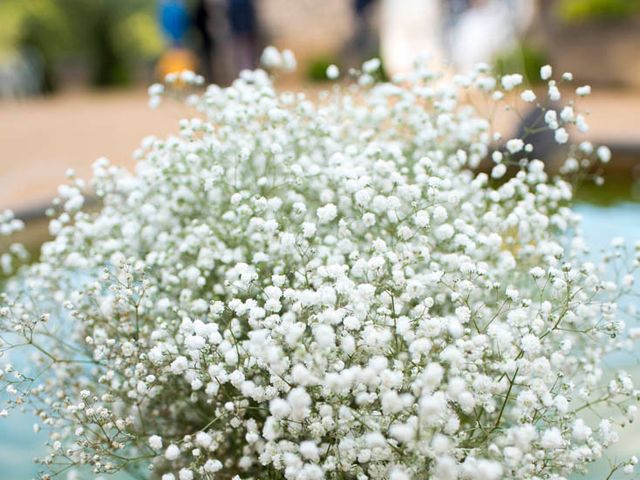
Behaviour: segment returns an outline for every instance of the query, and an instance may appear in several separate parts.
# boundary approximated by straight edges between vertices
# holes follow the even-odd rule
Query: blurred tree
[[[55,3],[48,0],[36,0],[23,6],[21,22],[15,42],[18,48],[32,56],[31,60],[39,63],[39,69],[41,73],[41,91],[48,92],[54,90],[56,85],[54,66],[61,53],[68,50],[72,44],[72,39],[69,35],[69,30],[65,28],[67,22],[62,11]]]
[[[68,59],[80,59],[89,69],[91,84],[98,86],[121,85],[131,81],[137,63],[146,62],[160,54],[162,47],[162,39],[155,21],[156,2],[152,0],[3,0],[0,4],[0,51],[12,49],[16,50],[36,52],[42,63],[44,86],[48,90],[56,87],[56,67]]]
[[[568,21],[611,20],[620,19],[636,13],[640,12],[640,0],[561,0],[558,4],[557,10],[561,18]]]
[[[78,45],[80,51],[91,64],[92,83],[97,86],[120,85],[128,83],[131,79],[133,62],[140,59],[140,51],[136,45],[129,45],[119,39],[127,36],[131,32],[122,32],[122,25],[131,25],[128,21],[131,16],[146,10],[150,15],[154,15],[155,2],[148,0],[51,0],[58,4],[61,9],[65,12],[69,29],[73,38],[79,40],[84,40]]]

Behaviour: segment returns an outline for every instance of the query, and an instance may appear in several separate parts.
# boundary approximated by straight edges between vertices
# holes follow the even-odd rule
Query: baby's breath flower
[[[598,159],[603,163],[608,163],[611,159],[611,153],[610,149],[606,146],[599,146],[596,151]]]
[[[524,147],[524,143],[521,139],[517,138],[515,138],[507,141],[506,146],[507,150],[511,153],[513,154],[521,151]]]
[[[500,163],[493,167],[491,174],[492,177],[497,179],[502,178],[505,174],[507,169],[506,168],[505,164]]]
[[[373,58],[363,63],[363,71],[368,74],[374,73],[374,72],[378,71],[381,66],[381,61],[377,58]]]
[[[276,90],[266,70],[244,71],[230,87],[211,86],[194,95],[203,78],[189,71],[173,74],[148,90],[154,104],[171,89],[188,90],[195,117],[180,121],[176,136],[145,138],[136,154],[138,166],[132,173],[99,159],[90,185],[71,173],[52,207],[51,241],[43,245],[39,261],[24,267],[0,296],[0,326],[9,351],[20,346],[38,352],[31,376],[5,363],[0,370],[0,382],[7,398],[0,417],[32,403],[49,438],[45,467],[91,469],[86,478],[122,470],[165,480],[206,478],[323,480],[328,479],[408,480],[415,478],[482,480],[559,479],[580,473],[619,437],[616,426],[637,416],[637,390],[630,375],[620,372],[609,381],[602,374],[602,356],[640,338],[640,328],[625,333],[621,315],[638,313],[616,303],[621,294],[635,293],[639,249],[616,239],[603,265],[587,262],[577,216],[571,209],[572,183],[547,171],[531,140],[504,136],[465,100],[479,95],[506,108],[503,89],[535,103],[534,91],[517,92],[522,75],[492,76],[486,65],[448,81],[418,61],[415,71],[392,83],[376,83],[381,63],[376,59],[365,62],[353,85],[312,102],[302,94]],[[552,131],[558,143],[569,142],[568,125],[587,128],[578,101],[548,109],[537,128]],[[610,150],[583,141],[562,164],[564,174],[610,161]],[[266,68],[290,70],[296,65],[293,53],[268,47],[261,58]],[[23,247],[13,246],[0,256],[3,271],[12,272],[27,258]],[[24,226],[11,212],[0,213],[0,235],[11,235]],[[540,72],[552,101],[560,101],[560,92],[547,65]],[[99,207],[84,209],[86,191],[100,198]],[[599,404],[618,406],[621,416],[615,419]],[[331,65],[326,77],[338,78],[339,70]],[[618,465],[628,471],[636,460]]]
[[[521,97],[523,101],[530,103],[535,101],[536,97],[535,93],[532,90],[528,89],[530,90],[526,90],[521,93]]]
[[[548,84],[548,94],[549,100],[553,102],[557,102],[560,101],[561,97],[561,93],[556,84],[555,81],[551,80]]]
[[[567,142],[569,138],[568,131],[567,133],[566,129],[561,127],[562,128],[558,128],[555,132],[555,139],[557,143],[562,144],[567,143]]]
[[[175,460],[179,457],[180,453],[180,450],[178,446],[174,444],[170,444],[165,451],[164,455],[166,459],[171,461]]]
[[[586,86],[581,86],[576,89],[576,94],[579,96],[586,96],[590,95],[591,91],[591,87],[588,85],[584,85]]]
[[[519,74],[509,74],[511,75],[506,75],[501,78],[501,84],[504,89],[508,91],[512,90],[512,89],[521,84],[523,80],[523,76]]]
[[[283,60],[282,55],[276,48],[272,46],[267,46],[263,52],[261,58],[261,62],[265,67],[270,68],[280,68],[283,64]]]
[[[340,74],[340,72],[337,66],[332,64],[327,67],[326,74],[327,78],[331,80],[334,80],[338,78]]]

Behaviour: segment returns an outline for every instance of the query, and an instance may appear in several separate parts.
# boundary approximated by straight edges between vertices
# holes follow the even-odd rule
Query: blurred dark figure
[[[37,90],[43,93],[50,93],[56,90],[59,86],[56,78],[54,65],[55,63],[55,53],[51,44],[50,39],[46,37],[47,32],[38,20],[28,16],[22,30],[22,35],[20,41],[21,48],[26,51],[30,52],[31,56],[34,60],[40,72]]]
[[[212,82],[214,74],[213,67],[213,59],[215,44],[211,29],[213,21],[213,10],[208,0],[197,0],[193,16],[194,26],[199,37],[200,55],[201,72],[208,82]]]
[[[460,15],[466,10],[472,6],[473,0],[445,0],[444,3],[448,14],[455,17]]]
[[[449,36],[451,31],[456,25],[461,16],[465,14],[473,5],[473,0],[443,0],[443,14],[444,12],[443,28],[445,36]],[[447,45],[451,42],[452,38],[444,38]]]
[[[93,71],[94,73],[92,81],[96,86],[103,87],[113,85],[123,85],[129,83],[129,72],[127,67],[124,62],[120,59],[115,45],[113,39],[113,28],[114,22],[110,17],[111,13],[106,9],[103,15],[98,17],[93,27],[97,49],[101,53],[99,57],[94,57],[89,60],[93,63]]]
[[[454,47],[455,38],[455,30],[459,21],[463,16],[473,5],[473,0],[445,0],[441,3],[443,4],[443,23],[442,27],[443,43],[447,56],[451,59],[451,54]]]
[[[256,66],[258,58],[258,24],[254,1],[252,0],[228,0],[227,7],[227,11],[231,35],[231,39],[236,73],[244,69],[251,69]]]
[[[353,0],[352,5],[354,16],[354,33],[345,48],[342,54],[346,65],[354,67],[360,66],[363,61],[379,55],[379,38],[373,24],[374,11],[378,0]]]
[[[355,14],[356,26],[354,40],[353,40],[355,49],[366,56],[378,48],[377,39],[372,27],[372,19],[374,6],[378,2],[375,0],[354,0],[353,6]]]
[[[558,153],[562,151],[563,147],[556,142],[553,131],[549,129],[540,127],[545,126],[544,115],[548,109],[554,109],[559,111],[561,107],[556,103],[548,103],[542,108],[538,106],[529,109],[524,117],[520,121],[517,127],[516,138],[520,138],[524,139],[526,143],[530,143],[533,147],[533,153],[534,157],[552,163],[558,159]],[[518,159],[526,157],[527,155],[524,151],[513,157]]]
[[[365,15],[368,9],[371,5],[375,3],[375,0],[354,0],[354,9],[356,13],[356,15],[360,16]]]

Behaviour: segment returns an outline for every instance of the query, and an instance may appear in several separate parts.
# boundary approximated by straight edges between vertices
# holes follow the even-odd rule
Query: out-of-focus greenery
[[[66,62],[75,61],[87,66],[92,84],[101,86],[125,84],[131,80],[137,62],[147,62],[162,51],[162,37],[155,21],[156,2],[152,0],[3,0],[0,4],[0,56],[25,51],[36,54],[42,64],[45,87],[56,88],[56,69]]]
[[[509,74],[515,72],[522,72],[526,81],[530,84],[540,83],[540,77],[539,73],[542,66],[548,63],[546,54],[541,50],[528,42],[523,41],[516,47],[498,56],[495,61],[496,71],[501,75]]]
[[[610,206],[622,202],[640,202],[640,181],[632,176],[619,173],[615,174],[610,173],[605,176],[604,184],[600,185],[592,181],[584,181],[575,186],[574,195],[577,202],[586,202],[594,205],[603,206]]]
[[[324,54],[311,58],[306,65],[305,72],[306,79],[312,82],[321,82],[328,81],[327,72],[327,68],[331,65],[336,65],[340,67],[341,75],[344,76],[348,73],[348,71],[339,58],[332,56],[328,54]],[[380,67],[375,72],[371,72],[371,74],[376,81],[388,81],[389,79],[384,64],[379,53],[373,53],[375,54],[362,59],[364,61],[373,58],[378,58],[380,61]]]
[[[561,0],[558,5],[558,13],[562,19],[569,21],[610,20],[624,18],[635,13],[640,12],[640,0]]]
[[[320,82],[328,80],[326,73],[328,67],[333,64],[339,65],[339,60],[328,55],[322,55],[312,58],[308,63],[306,69],[306,75],[307,79],[313,82]]]

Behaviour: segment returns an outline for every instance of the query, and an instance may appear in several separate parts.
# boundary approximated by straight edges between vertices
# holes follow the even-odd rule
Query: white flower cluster
[[[314,103],[301,93],[278,93],[265,71],[245,71],[230,88],[211,86],[193,102],[201,114],[181,122],[179,135],[144,140],[135,174],[98,160],[92,185],[101,205],[93,211],[79,209],[82,184],[72,178],[51,224],[54,240],[44,245],[40,261],[22,272],[29,296],[5,293],[0,303],[2,326],[41,353],[45,381],[31,381],[8,366],[2,375],[15,407],[32,400],[51,437],[49,455],[41,461],[53,472],[86,464],[96,472],[151,470],[162,480],[231,478],[305,480],[338,479],[444,480],[563,479],[583,470],[617,439],[619,426],[634,419],[638,391],[624,371],[607,378],[600,361],[607,352],[630,346],[616,300],[631,289],[640,251],[617,241],[604,263],[618,262],[624,279],[605,279],[606,268],[584,260],[588,248],[575,231],[580,221],[570,208],[572,186],[559,178],[550,178],[526,138],[510,139],[501,147],[489,121],[462,99],[482,95],[499,107],[515,97],[508,92],[523,81],[518,74],[495,80],[484,65],[450,83],[422,65],[394,82],[335,89]],[[579,114],[547,110],[541,119],[562,143],[572,124],[580,125]],[[597,160],[589,143],[569,152],[578,164]],[[581,415],[600,406],[616,406],[595,425]],[[270,66],[296,63],[273,49],[264,53]],[[476,170],[490,156],[496,165],[491,176]],[[544,68],[550,96],[556,96],[550,68]],[[633,458],[614,466],[629,472],[637,460]],[[379,68],[379,63],[368,63],[362,75]],[[524,101],[535,101],[534,92],[524,92]],[[161,87],[152,87],[154,97],[165,93]]]
[[[29,258],[28,251],[20,243],[11,243],[4,252],[0,252],[0,279],[5,276],[8,276],[14,273],[15,267]],[[24,222],[14,216],[13,212],[9,210],[0,212],[0,240],[4,237],[10,237],[14,234],[24,229]]]
[[[16,218],[11,210],[6,210],[0,213],[0,236],[9,236],[15,233],[24,229],[24,222]]]

